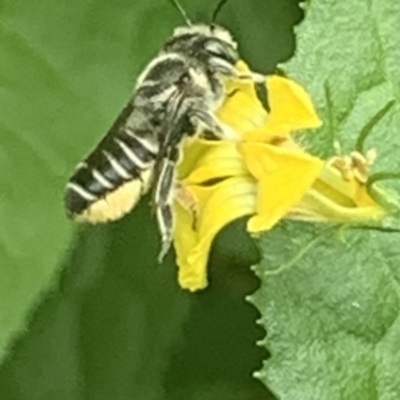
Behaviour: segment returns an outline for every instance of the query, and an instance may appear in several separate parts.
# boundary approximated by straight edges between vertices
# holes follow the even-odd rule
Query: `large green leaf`
[[[27,313],[38,300],[38,295],[52,283],[60,260],[71,239],[72,227],[66,218],[62,202],[65,183],[76,163],[99,139],[128,97],[137,73],[170,30],[170,26],[157,25],[156,31],[146,17],[150,13],[158,19],[162,16],[173,14],[173,9],[167,4],[157,7],[154,2],[147,2],[128,17],[126,4],[84,1],[75,3],[46,1],[35,3],[20,1],[4,1],[1,10],[0,40],[1,48],[0,73],[0,130],[1,146],[0,213],[3,228],[0,234],[0,359],[4,354],[7,343],[24,326]],[[143,37],[144,47],[134,36]]]
[[[153,1],[136,8],[136,13],[127,13],[131,8],[123,2],[118,3],[82,1],[73,3],[45,1],[36,3],[20,1],[4,1],[1,10],[0,40],[1,48],[0,73],[0,105],[1,168],[0,186],[3,194],[0,199],[0,212],[3,229],[0,234],[0,359],[11,337],[24,327],[27,313],[38,300],[38,295],[54,281],[55,273],[71,238],[72,226],[66,218],[62,201],[65,182],[79,159],[91,149],[105,131],[128,97],[137,73],[171,29],[167,24],[155,26],[155,22],[146,22],[149,13],[158,18],[175,14],[167,3],[158,7]],[[146,46],[141,45],[135,36],[143,38]]]
[[[158,268],[155,261],[156,243],[150,243],[156,232],[152,229],[138,231],[128,239],[134,243],[141,237],[150,244],[143,250],[139,249],[132,255],[127,239],[131,224],[142,225],[146,223],[146,214],[139,212],[133,218],[129,218],[112,229],[100,227],[88,235],[83,232],[79,239],[80,244],[71,255],[70,268],[65,270],[58,289],[47,294],[30,327],[30,333],[18,343],[11,358],[7,359],[0,371],[0,397],[24,399],[90,399],[131,398],[160,399],[163,395],[163,376],[169,360],[168,354],[181,336],[182,323],[186,318],[189,304],[187,295],[178,288],[174,279],[175,271],[171,264]]]
[[[267,332],[267,338],[261,343],[269,349],[271,356],[257,376],[282,399],[398,399],[400,395],[400,381],[398,371],[400,359],[400,303],[399,292],[400,264],[400,233],[320,226],[303,223],[286,223],[261,238],[260,243],[264,260],[255,268],[262,281],[262,288],[251,298],[262,314],[261,322]],[[355,150],[357,138],[363,129],[384,107],[393,102],[393,106],[373,127],[366,140],[365,150],[372,147],[377,148],[378,158],[373,170],[398,172],[400,143],[398,136],[400,121],[400,76],[398,66],[400,62],[400,48],[397,40],[400,17],[400,3],[395,0],[343,1],[314,0],[306,3],[306,18],[297,31],[298,44],[296,55],[285,67],[290,76],[299,81],[312,95],[324,124],[317,132],[305,134],[304,140],[312,151],[323,156],[334,155],[334,141],[339,141],[344,152]]]

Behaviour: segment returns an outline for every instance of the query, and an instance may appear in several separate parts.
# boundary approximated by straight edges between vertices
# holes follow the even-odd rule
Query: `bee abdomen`
[[[127,128],[115,135],[107,136],[83,163],[79,164],[74,174],[68,182],[65,197],[65,204],[68,214],[74,219],[93,223],[104,222],[120,218],[133,208],[148,187],[158,150],[157,146],[148,137],[137,134]]]

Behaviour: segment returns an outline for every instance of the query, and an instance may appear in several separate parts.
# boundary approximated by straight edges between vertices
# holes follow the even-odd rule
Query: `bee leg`
[[[173,227],[173,223],[172,206],[168,204],[157,207],[157,218],[159,229],[161,233],[161,249],[158,256],[158,262],[162,263],[163,259],[168,252],[171,246],[172,240]]]
[[[206,139],[211,137],[215,139],[224,139],[237,140],[241,137],[230,127],[220,122],[214,114],[201,110],[196,110],[191,117],[191,122],[196,129],[194,130],[202,132],[201,133]]]
[[[158,261],[161,262],[164,257],[167,253],[171,246],[173,235],[173,225],[174,225],[172,209],[175,180],[175,165],[179,155],[177,149],[174,149],[174,151],[167,153],[166,157],[161,160],[159,173],[154,193],[154,204],[156,211],[157,221],[162,241],[161,250],[158,257]]]
[[[240,80],[249,81],[249,83],[261,84],[265,84],[266,77],[263,75],[258,73],[252,72],[248,72],[250,73],[237,73],[235,77],[236,78]]]
[[[261,83],[265,84],[265,79],[266,79],[265,75],[256,72],[250,71],[243,72],[236,69],[233,65],[229,70],[225,71],[226,75],[233,79],[236,79],[244,81],[248,81],[250,83]]]

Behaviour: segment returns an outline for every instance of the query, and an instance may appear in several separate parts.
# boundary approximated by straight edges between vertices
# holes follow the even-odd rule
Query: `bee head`
[[[239,58],[236,43],[229,32],[225,29],[215,24],[207,25],[197,25],[185,26],[176,28],[171,38],[166,44],[164,48],[167,51],[178,52],[204,63],[210,71],[226,75],[231,75],[234,66]]]

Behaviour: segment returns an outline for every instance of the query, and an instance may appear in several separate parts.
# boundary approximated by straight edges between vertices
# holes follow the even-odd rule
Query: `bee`
[[[99,223],[119,219],[131,210],[148,190],[153,187],[152,200],[162,241],[162,246],[159,258],[161,260],[171,245],[174,225],[172,207],[176,185],[175,168],[180,159],[182,146],[185,139],[197,135],[219,139],[231,138],[233,132],[216,118],[215,112],[225,99],[224,79],[228,78],[260,82],[264,82],[264,77],[255,73],[241,73],[234,67],[239,59],[237,45],[228,31],[214,23],[218,13],[227,0],[220,1],[214,11],[211,24],[193,24],[177,0],[171,0],[186,21],[186,26],[176,28],[159,53],[147,66],[138,78],[133,94],[105,136],[84,161],[79,164],[68,182],[64,200],[68,215],[75,220],[92,223]]]

